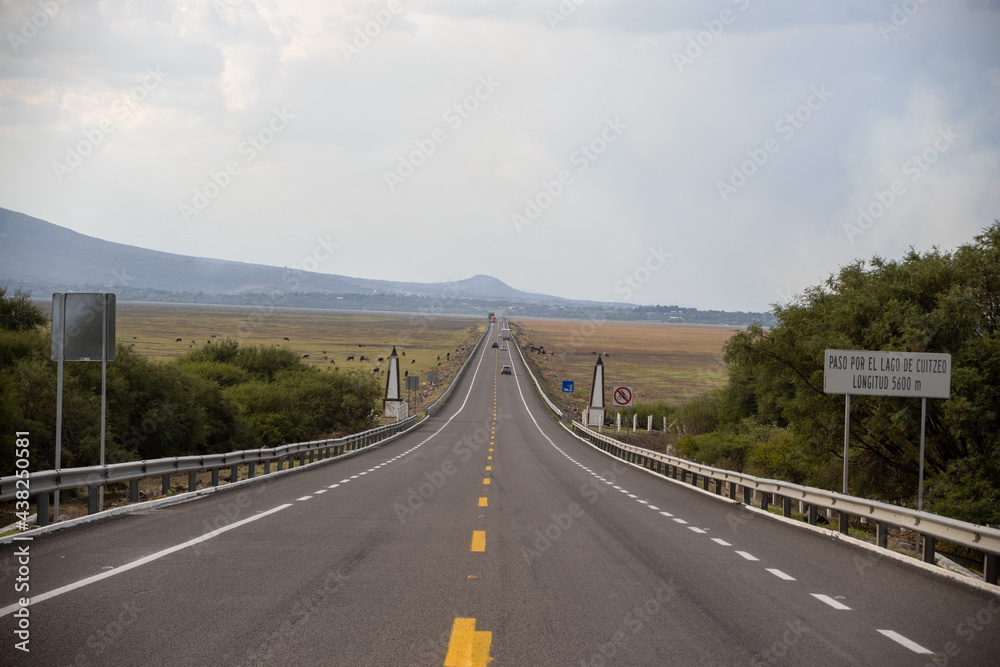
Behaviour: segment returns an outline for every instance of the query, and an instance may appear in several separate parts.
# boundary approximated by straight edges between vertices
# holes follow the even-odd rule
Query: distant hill
[[[173,254],[101,240],[20,213],[0,208],[0,282],[30,290],[36,297],[62,291],[112,291],[122,300],[211,303],[255,306],[265,299],[273,306],[462,313],[476,313],[509,307],[522,316],[585,318],[746,325],[755,319],[769,325],[773,319],[768,313],[730,313],[668,307],[635,307],[628,304],[572,300],[518,290],[491,276],[480,275],[447,284],[386,281],[293,270],[287,268]]]

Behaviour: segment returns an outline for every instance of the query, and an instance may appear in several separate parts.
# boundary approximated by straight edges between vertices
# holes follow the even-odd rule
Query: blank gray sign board
[[[115,295],[99,293],[53,293],[51,359],[57,361],[61,358],[65,361],[102,361],[105,353],[105,326],[107,344],[106,349],[107,361],[115,361]]]

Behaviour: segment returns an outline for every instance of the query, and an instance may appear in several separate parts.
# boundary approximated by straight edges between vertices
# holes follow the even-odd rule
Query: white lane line
[[[628,490],[624,489],[619,489],[621,493],[628,494]]]
[[[658,511],[659,509],[659,508],[653,505],[648,505],[648,506],[651,510]]]
[[[613,485],[613,488],[617,490],[621,490],[621,487],[617,486],[618,485]]]
[[[687,523],[688,522],[680,518],[674,518],[673,520],[679,524],[686,525]]]
[[[699,534],[706,534],[706,531],[702,529],[693,526],[689,526],[689,530]]]
[[[356,479],[360,476],[358,475],[354,475],[356,476],[351,476],[350,479]]]
[[[329,489],[333,489],[339,487],[340,485],[340,483],[336,483],[328,486]]]
[[[749,561],[758,561],[759,559],[747,552],[743,551],[736,551],[737,554]]]
[[[349,479],[344,479],[339,481],[340,484],[348,483],[351,480]]]
[[[787,581],[796,581],[796,579],[780,570],[772,568],[765,568],[768,572],[781,579]]]
[[[661,511],[660,514],[667,517],[672,517],[674,516],[670,513],[665,511]]]
[[[648,501],[642,500],[637,500],[638,503],[643,504],[648,504]]]
[[[889,638],[910,650],[919,654],[924,654],[933,655],[934,652],[918,644],[898,633],[891,630],[878,629],[877,632]]]
[[[731,544],[722,539],[718,538],[712,538],[712,541],[722,546],[732,546]]]
[[[365,472],[360,472],[358,475],[359,477],[365,475],[371,471],[363,471]]]
[[[190,540],[117,567],[53,590],[30,597],[30,605],[33,606],[41,602],[86,586],[101,580],[120,574],[168,555],[175,552],[208,540],[230,530],[290,507],[292,503],[286,503],[274,508],[233,523]],[[0,609],[0,617],[8,615],[21,608],[21,604],[14,604]]]
[[[838,610],[851,610],[851,608],[830,597],[826,595],[820,594],[811,594],[813,597]]]
[[[627,497],[635,499],[638,497],[634,494],[627,494]]]
[[[326,489],[321,489],[314,492],[314,495],[317,495],[322,494],[326,492]]]
[[[297,499],[297,501],[306,501],[312,498],[311,494],[306,496],[304,496]]]

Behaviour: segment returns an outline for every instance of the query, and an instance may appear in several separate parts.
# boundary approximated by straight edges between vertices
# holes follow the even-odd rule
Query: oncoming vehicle
[[[508,375],[512,374],[512,370],[511,366],[507,365],[503,365],[501,369],[501,374],[508,374]]]
[[[506,345],[501,345],[500,348],[501,351],[507,351],[507,349],[508,349]]]
[[[498,343],[493,341],[492,348],[498,348]]]

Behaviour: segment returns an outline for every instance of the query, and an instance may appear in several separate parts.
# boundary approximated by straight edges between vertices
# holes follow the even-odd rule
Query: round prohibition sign
[[[628,406],[632,401],[633,396],[631,388],[627,387],[617,387],[614,391],[613,398],[615,405],[621,407]]]

